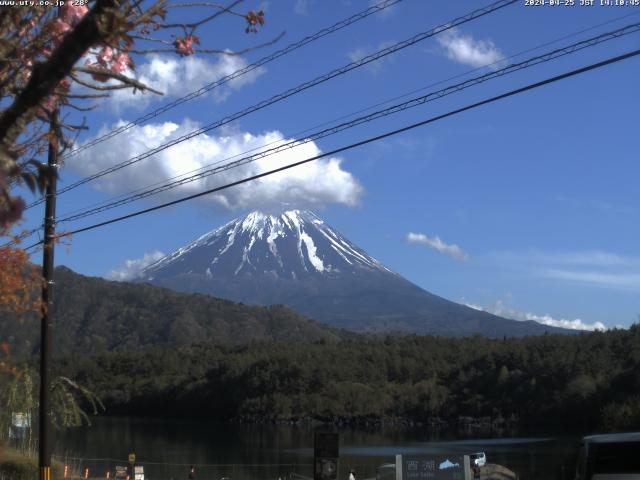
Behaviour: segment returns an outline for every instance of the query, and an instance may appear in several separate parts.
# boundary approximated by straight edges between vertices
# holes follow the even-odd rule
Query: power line
[[[640,15],[640,12],[632,12],[591,26],[554,39],[544,43],[510,55],[504,58],[483,66],[475,68],[453,76],[437,81],[425,86],[358,110],[321,123],[294,133],[292,137],[302,136],[314,130],[331,124],[338,121],[346,119],[400,99],[406,98],[413,94],[424,91],[430,88],[468,75],[475,72],[498,65],[527,53],[538,50],[561,41],[632,16]],[[278,143],[280,141],[273,141],[223,159],[151,184],[116,196],[109,199],[69,211],[62,215],[69,216],[93,208],[104,206],[118,200],[126,198],[154,187],[159,186],[166,182],[172,181],[204,171],[209,168],[232,159],[240,157]],[[38,230],[28,231],[28,237]]]
[[[124,205],[201,179],[255,161],[340,132],[368,122],[394,114],[441,98],[487,81],[556,59],[619,37],[640,31],[640,23],[636,23],[551,51],[465,81],[389,107],[317,132],[302,138],[298,138],[252,155],[246,156],[238,160],[205,170],[183,178],[152,188],[142,191],[133,195],[73,214],[59,219],[58,223],[74,221]],[[218,164],[226,160],[221,160]]]
[[[66,233],[65,235],[72,235],[88,231],[158,210],[255,180],[329,156],[333,155],[389,137],[453,116],[466,111],[470,110],[522,93],[568,78],[640,55],[640,48],[630,52],[620,55],[583,67],[534,83],[525,86],[448,112],[425,120],[354,143],[281,167],[233,182],[176,200],[101,222]],[[26,248],[33,248],[41,243],[41,242]]]
[[[82,151],[92,147],[162,114],[180,105],[198,97],[243,75],[259,68],[310,43],[330,34],[334,33],[371,15],[379,12],[403,0],[385,0],[336,23],[285,47],[245,67],[206,85],[156,109],[130,122],[72,150],[61,158],[63,160],[71,157]]]
[[[409,96],[427,89],[487,68],[555,43],[621,20],[640,14],[640,12],[632,12],[591,26],[571,33],[510,55],[504,59],[499,60],[487,65],[469,70],[453,76],[437,81],[425,86],[356,111],[316,125],[295,133],[293,137],[303,135],[313,130],[367,111],[372,109]],[[150,187],[161,186],[164,182],[176,180],[203,170],[203,177],[208,175],[206,169],[232,159],[269,146],[279,142],[273,141],[227,158],[155,183],[120,195],[108,200],[67,212],[62,221],[77,213],[112,204],[116,200],[125,199],[141,192],[146,192]],[[13,240],[0,246],[2,247],[17,245],[19,240],[25,239],[42,230],[41,226],[17,235],[17,241]],[[623,28],[630,28],[631,25]]]
[[[496,11],[514,3],[519,0],[499,0],[490,5],[473,11],[449,22],[420,33],[414,36],[378,51],[361,59],[329,72],[256,104],[243,110],[200,128],[129,159],[78,181],[57,191],[59,195],[91,181],[121,169],[150,157],[166,149],[236,120],[310,88],[311,88],[350,71],[408,47],[450,29]],[[41,200],[31,204],[26,208],[30,208],[42,202]]]

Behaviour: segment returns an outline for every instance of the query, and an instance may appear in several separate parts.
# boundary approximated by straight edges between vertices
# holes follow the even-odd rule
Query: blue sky
[[[311,208],[338,230],[383,263],[420,286],[443,297],[517,319],[531,318],[559,325],[625,327],[638,320],[640,312],[640,204],[638,151],[640,59],[635,58],[462,114],[298,169],[258,184],[246,186],[79,235],[56,253],[56,261],[84,274],[102,276],[119,269],[132,270],[159,252],[167,253],[235,217],[257,208]],[[424,93],[590,36],[640,21],[640,7],[528,7],[523,1],[351,72],[108,177],[59,196],[58,211],[61,215],[267,143],[296,137],[299,132],[418,89]],[[68,161],[61,173],[62,186],[123,160],[151,146],[221,118],[349,62],[490,3],[405,0],[391,8],[303,48],[204,97],[188,103]],[[265,8],[268,23],[259,34],[244,34],[242,22],[228,16],[199,33],[206,46],[236,50],[269,40],[286,29],[286,36],[276,45],[237,57],[198,55],[191,57],[149,56],[136,59],[138,74],[166,96],[119,94],[86,116],[91,129],[80,138],[84,141],[254,61],[275,50],[368,7],[369,1],[272,0],[244,4],[244,8]],[[356,141],[639,47],[640,34],[636,33],[545,64],[500,78],[411,110],[348,131],[230,173],[151,199],[59,227],[67,231],[222,183]],[[586,29],[591,29],[516,58],[510,56]],[[28,212],[25,226],[37,225],[42,212],[37,207]],[[473,74],[447,80],[475,69]]]

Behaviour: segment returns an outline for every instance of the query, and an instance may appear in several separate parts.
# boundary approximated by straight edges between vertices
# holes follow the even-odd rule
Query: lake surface
[[[69,430],[56,438],[56,454],[78,470],[89,468],[92,476],[104,475],[110,470],[112,478],[116,465],[126,465],[128,454],[135,451],[138,462],[144,465],[146,480],[186,479],[189,465],[196,465],[197,479],[262,480],[289,480],[299,475],[312,477],[314,429],[303,426],[239,425],[218,424],[205,421],[126,418],[97,418],[92,426]],[[358,480],[374,478],[378,465],[395,462],[395,454],[464,454],[485,451],[488,462],[503,465],[519,474],[520,480],[571,480],[580,434],[509,433],[495,434],[439,432],[430,432],[424,428],[388,429],[381,430],[340,429],[340,445],[339,480],[347,479],[349,468],[355,468]]]

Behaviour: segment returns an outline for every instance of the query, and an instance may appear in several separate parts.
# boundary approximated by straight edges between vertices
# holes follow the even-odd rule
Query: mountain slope
[[[386,267],[344,237],[311,212],[295,210],[276,215],[253,212],[242,218],[236,219],[166,256],[143,271],[141,281],[185,292],[198,292],[242,302],[261,305],[284,304],[305,315],[334,326],[361,331],[395,331],[456,336],[478,333],[493,337],[541,334],[546,331],[568,332],[533,322],[517,322],[466,307],[425,291]]]
[[[54,293],[54,348],[57,353],[81,352],[92,353],[115,350],[136,349],[161,345],[185,345],[204,342],[235,344],[272,340],[292,342],[301,341],[336,341],[340,338],[335,331],[312,320],[302,317],[284,306],[258,307],[243,305],[205,295],[179,293],[156,286],[107,281],[99,278],[82,276],[64,267],[58,267],[55,272],[56,287]],[[13,353],[27,353],[33,349],[39,337],[39,322],[35,319],[19,322],[0,314],[0,338],[9,340]]]

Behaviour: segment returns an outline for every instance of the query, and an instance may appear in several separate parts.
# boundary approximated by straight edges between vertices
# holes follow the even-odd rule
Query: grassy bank
[[[38,460],[38,456],[36,452],[23,452],[15,449],[0,445],[0,480],[31,480],[39,478]],[[53,479],[63,478],[63,466],[54,461],[53,466]]]
[[[38,477],[38,459],[36,453],[24,453],[14,449],[0,446],[0,480],[31,480]]]

